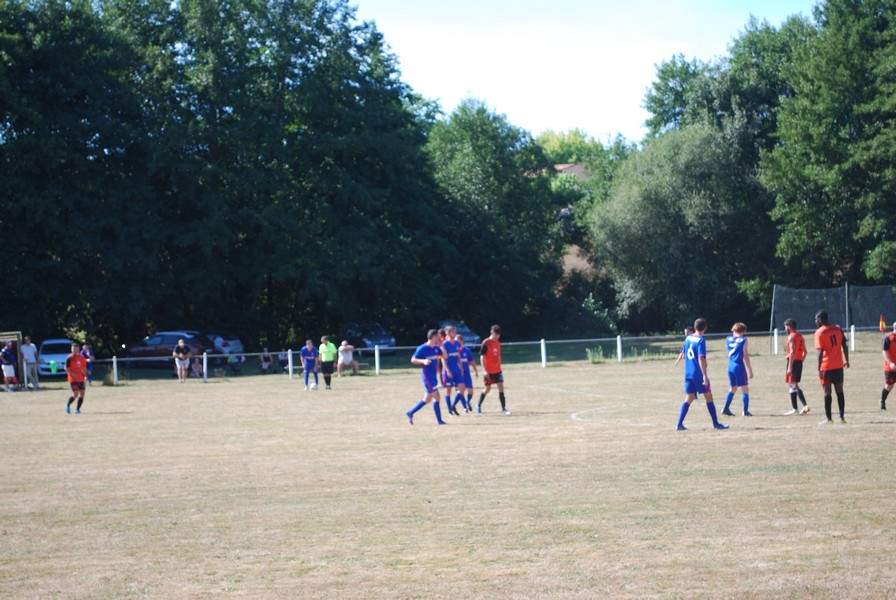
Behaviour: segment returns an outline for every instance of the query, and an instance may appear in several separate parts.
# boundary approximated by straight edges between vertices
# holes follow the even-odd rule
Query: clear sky
[[[637,141],[643,137],[646,114],[642,107],[643,95],[653,80],[656,64],[676,53],[707,60],[724,54],[731,39],[741,31],[751,15],[776,25],[793,13],[811,14],[814,0],[354,0],[360,19],[375,21],[400,61],[403,79],[424,96],[438,100],[447,112],[465,97],[477,97],[518,125],[536,134],[548,129],[563,130],[578,127],[603,140],[618,133]]]

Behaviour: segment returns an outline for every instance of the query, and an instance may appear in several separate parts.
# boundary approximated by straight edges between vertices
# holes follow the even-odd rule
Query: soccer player
[[[17,385],[16,368],[17,358],[12,341],[7,341],[0,352],[0,363],[2,367],[3,382],[6,393],[15,391],[15,387],[10,387],[12,383],[13,386]]]
[[[803,364],[807,354],[804,337],[797,330],[797,322],[791,318],[785,321],[785,330],[788,335],[786,346],[787,367],[784,381],[789,385],[789,390],[792,407],[785,415],[793,415],[798,413],[804,415],[810,412],[803,392],[800,386]],[[802,409],[798,408],[798,398],[802,405]]]
[[[884,375],[885,383],[881,393],[880,409],[885,411],[887,398],[890,392],[896,383],[896,321],[892,325],[892,332],[885,336],[883,340],[883,345]]]
[[[418,347],[411,359],[411,363],[422,367],[421,378],[425,393],[423,398],[410,410],[406,413],[409,423],[413,425],[413,416],[428,403],[433,401],[433,407],[438,425],[445,425],[441,413],[440,398],[437,380],[440,362],[444,355],[444,351],[441,344],[438,330],[429,330],[427,334],[427,341]]]
[[[81,350],[81,354],[87,361],[87,384],[92,386],[93,376],[93,362],[95,358],[92,348],[90,343],[85,342]]]
[[[458,335],[455,337],[460,344],[460,356],[463,373],[463,381],[466,388],[466,394],[467,406],[470,411],[472,410],[472,402],[474,394],[474,381],[471,372],[471,366],[475,373],[475,377],[479,378],[478,368],[474,357],[470,349],[465,344],[462,336]]]
[[[684,342],[683,351],[685,355],[684,386],[686,397],[680,408],[680,412],[677,427],[677,431],[685,431],[684,421],[689,410],[691,403],[696,399],[698,394],[703,394],[706,401],[706,405],[715,429],[720,430],[728,429],[728,426],[719,422],[711,391],[711,386],[707,367],[705,333],[707,326],[706,319],[698,318],[694,324],[695,332],[687,337]]]
[[[320,364],[325,383],[325,388],[328,390],[332,389],[331,386],[332,375],[335,370],[335,365],[338,353],[338,349],[330,340],[328,336],[322,336],[319,354]]]
[[[190,348],[185,345],[185,340],[180,338],[173,350],[172,355],[174,357],[179,383],[185,383],[188,375],[188,370],[190,365],[191,353]]]
[[[818,350],[818,367],[820,380],[824,391],[825,410],[827,419],[819,424],[833,424],[832,413],[832,398],[831,391],[832,385],[836,392],[841,423],[845,423],[845,397],[843,388],[844,376],[844,368],[849,368],[848,347],[844,333],[839,325],[830,325],[827,311],[821,310],[816,313],[815,321],[817,329],[814,336],[815,349]]]
[[[511,415],[510,411],[506,407],[506,399],[504,391],[504,381],[501,362],[501,346],[500,342],[501,330],[500,325],[493,325],[490,329],[490,336],[482,342],[480,350],[480,359],[484,374],[484,390],[480,395],[476,412],[481,413],[481,408],[485,398],[490,391],[492,385],[497,385],[503,415]]]
[[[319,355],[318,350],[314,345],[312,339],[307,339],[305,345],[300,352],[302,362],[304,378],[304,390],[316,389],[318,385],[318,359]],[[309,380],[312,373],[314,377],[314,383],[309,387]]]
[[[446,355],[445,366],[446,373],[445,380],[446,396],[451,414],[459,416],[456,406],[459,402],[464,408],[466,414],[472,410],[466,400],[466,387],[464,383],[463,371],[460,354],[461,344],[457,339],[456,326],[449,326],[446,331],[447,336],[442,345]],[[456,389],[457,393],[452,402],[452,389]]]
[[[723,415],[734,416],[729,408],[739,387],[742,392],[743,416],[748,417],[753,416],[749,411],[749,390],[748,379],[753,379],[753,371],[748,352],[748,341],[745,335],[746,331],[745,324],[738,322],[731,327],[732,335],[727,337],[726,344],[729,360],[728,365],[729,389],[723,411]]]
[[[71,414],[71,406],[77,397],[76,413],[80,415],[85,393],[85,383],[87,375],[87,359],[80,352],[80,345],[76,343],[71,343],[71,354],[66,358],[65,365],[65,369],[72,394],[69,399],[65,410],[67,414]]]

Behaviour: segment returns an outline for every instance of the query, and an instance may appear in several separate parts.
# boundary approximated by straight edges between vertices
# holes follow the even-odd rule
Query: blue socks
[[[713,401],[710,401],[706,403],[707,408],[712,420],[714,426],[717,426],[719,424],[715,405]]]
[[[748,393],[744,393],[742,398],[743,402],[743,412],[746,414],[750,413],[749,412],[749,395]]]
[[[408,416],[412,416],[413,415],[425,406],[426,402],[424,400],[420,400],[407,414]]]
[[[682,428],[684,424],[684,421],[688,412],[690,404],[686,401],[681,404],[678,423],[678,428]]]
[[[444,424],[444,421],[442,420],[441,407],[439,402],[433,402],[433,406],[436,417],[439,424]]]
[[[735,393],[729,391],[726,397],[726,399],[724,407],[724,411],[730,411],[730,407],[734,398],[735,394]]]
[[[310,375],[309,371],[306,370],[304,374],[304,383],[305,387],[307,387],[309,383],[309,377]]]
[[[458,403],[459,403],[463,406],[465,410],[469,410],[466,400],[463,395],[459,392],[458,392],[455,397],[454,404],[455,408]]]

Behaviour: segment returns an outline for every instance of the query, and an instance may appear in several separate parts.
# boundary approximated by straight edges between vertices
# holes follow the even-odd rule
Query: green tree
[[[620,316],[626,326],[639,330],[668,328],[699,313],[714,320],[742,317],[750,309],[736,287],[736,280],[754,275],[771,253],[773,228],[768,223],[769,200],[750,169],[745,169],[736,131],[720,131],[709,124],[696,124],[666,133],[646,144],[642,152],[625,161],[608,202],[595,208],[593,228],[597,246],[597,261],[607,269],[617,289]]]
[[[888,281],[892,276],[888,268],[893,265],[893,182],[892,178],[893,150],[888,146],[893,134],[893,37],[896,5],[887,1],[858,2],[846,0],[829,0],[817,8],[818,34],[801,50],[787,75],[794,93],[781,103],[777,133],[780,143],[763,159],[763,181],[777,198],[773,214],[781,229],[777,250],[791,272],[799,273],[801,282],[824,285],[869,277]]]

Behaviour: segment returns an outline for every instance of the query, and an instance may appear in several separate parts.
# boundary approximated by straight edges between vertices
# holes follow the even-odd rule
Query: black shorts
[[[820,371],[819,374],[822,385],[842,385],[844,381],[844,371],[841,367],[840,369],[835,369],[824,371]]]
[[[70,384],[71,390],[74,392],[83,392],[85,389],[85,382],[81,381],[82,382],[69,382]]]
[[[803,361],[793,361],[791,364],[791,373],[786,375],[785,380],[788,383],[800,383],[803,369]]]
[[[896,371],[885,371],[884,374],[885,381],[885,385],[890,386],[896,384]]]
[[[335,361],[321,361],[321,372],[325,375],[329,375],[334,373],[334,369]]]
[[[484,382],[486,386],[494,384],[503,383],[504,381],[502,371],[497,373],[493,374],[486,373],[484,377]]]

